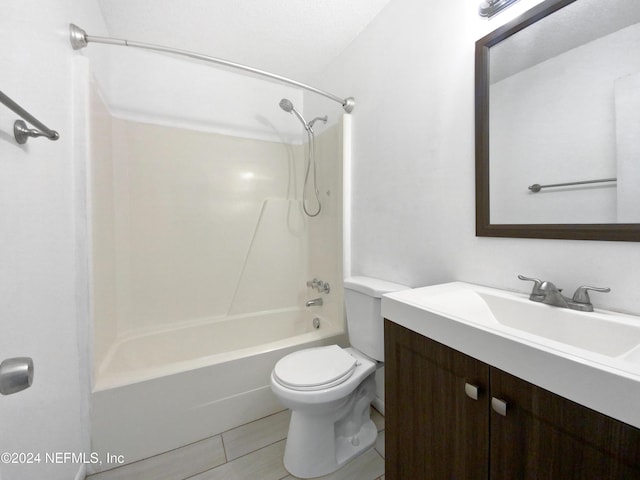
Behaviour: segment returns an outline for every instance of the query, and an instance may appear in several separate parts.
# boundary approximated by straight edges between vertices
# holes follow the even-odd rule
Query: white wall
[[[294,116],[285,112],[278,106],[282,98],[290,99],[298,111],[303,111],[303,96],[299,89],[236,70],[224,69],[220,66],[175,55],[168,55],[140,49],[94,43],[80,53],[91,60],[92,72],[111,113],[117,117],[135,121],[277,142],[302,143],[302,127]],[[107,31],[90,32],[89,34],[109,36]],[[105,63],[111,64],[114,68],[104,68]]]
[[[346,50],[313,81],[318,87],[357,99],[353,117],[353,174],[352,249],[354,273],[374,276],[415,286],[460,280],[526,292],[530,286],[516,279],[518,273],[549,279],[569,292],[581,284],[612,287],[611,294],[593,295],[592,300],[600,307],[640,313],[639,276],[636,266],[640,261],[640,245],[636,243],[519,239],[479,238],[475,236],[474,125],[474,41],[538,2],[524,0],[488,22],[477,15],[477,1],[427,2],[420,0],[393,0]],[[310,101],[305,109],[314,108]]]
[[[2,480],[71,479],[83,473],[83,465],[69,460],[61,463],[45,462],[45,454],[60,452],[80,453],[89,451],[88,422],[89,382],[87,265],[86,260],[87,240],[84,216],[84,156],[85,140],[82,136],[83,117],[75,114],[83,110],[82,86],[78,91],[78,77],[83,78],[83,63],[76,63],[68,39],[68,24],[71,20],[100,28],[100,13],[93,1],[67,0],[27,0],[19,2],[4,2],[0,25],[0,64],[3,72],[1,89],[47,125],[60,133],[60,140],[30,139],[24,147],[17,144],[12,135],[13,122],[18,116],[0,105],[0,218],[2,257],[0,261],[0,319],[0,358],[22,355],[32,356],[35,363],[35,379],[31,388],[15,395],[0,398],[0,451],[41,453],[41,464],[0,464]]]
[[[638,133],[640,129],[640,72],[633,75],[629,75],[616,81],[614,92],[615,102],[616,148],[618,177],[617,200],[617,222],[640,222],[640,191],[638,187],[640,180],[640,140]]]

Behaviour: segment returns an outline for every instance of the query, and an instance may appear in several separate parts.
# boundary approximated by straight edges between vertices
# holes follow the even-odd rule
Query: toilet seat
[[[311,348],[295,352],[284,357],[277,363],[273,371],[273,375],[276,381],[285,387],[293,390],[310,391],[331,388],[344,382],[353,375],[358,363],[354,357],[337,345]]]

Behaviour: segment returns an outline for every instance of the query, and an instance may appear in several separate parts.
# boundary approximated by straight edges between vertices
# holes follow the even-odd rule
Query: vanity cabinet
[[[573,480],[640,479],[640,430],[552,393],[385,319],[385,366],[386,480],[487,480]],[[505,416],[497,412],[506,404]]]

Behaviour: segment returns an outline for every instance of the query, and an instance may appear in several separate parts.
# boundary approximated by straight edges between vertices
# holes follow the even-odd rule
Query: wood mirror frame
[[[640,224],[621,223],[617,224],[492,224],[490,217],[490,197],[489,170],[490,166],[489,143],[489,64],[490,48],[508,37],[564,7],[579,0],[546,0],[524,14],[487,35],[476,42],[475,55],[475,113],[476,175],[476,236],[497,237],[564,239],[617,241],[640,241]]]

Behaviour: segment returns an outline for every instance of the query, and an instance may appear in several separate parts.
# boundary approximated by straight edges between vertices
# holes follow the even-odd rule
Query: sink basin
[[[477,294],[485,301],[499,323],[507,326],[580,348],[610,356],[618,356],[626,353],[640,344],[640,325],[628,325],[610,315],[580,312],[537,303],[527,300],[506,298],[487,294]]]
[[[465,321],[483,324],[488,327],[503,326],[550,340],[611,357],[618,357],[624,355],[640,345],[640,322],[629,321],[626,316],[607,312],[581,312],[530,301],[527,296],[509,292],[490,292],[482,287],[475,288],[461,288],[454,291],[423,298],[423,305],[459,318]],[[629,361],[640,362],[640,351],[638,355],[630,356]]]
[[[460,282],[445,284],[400,291],[384,295],[382,301],[382,316],[418,334],[425,336],[536,385],[624,422],[640,428],[640,411],[637,407],[637,400],[640,396],[640,317],[601,310],[582,312],[530,301],[528,295]]]

